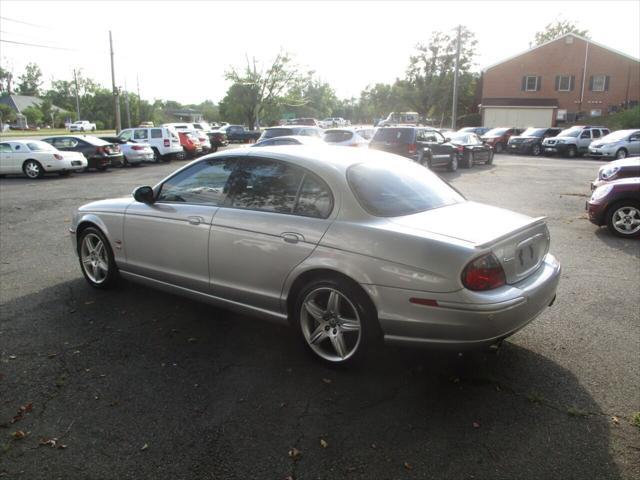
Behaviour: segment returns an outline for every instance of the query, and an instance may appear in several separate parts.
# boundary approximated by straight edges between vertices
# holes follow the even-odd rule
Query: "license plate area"
[[[515,273],[517,277],[524,277],[537,268],[540,264],[546,252],[546,236],[541,233],[523,241],[516,246],[514,258]]]

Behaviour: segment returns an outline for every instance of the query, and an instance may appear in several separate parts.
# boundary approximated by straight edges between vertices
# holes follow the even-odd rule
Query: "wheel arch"
[[[107,226],[97,215],[93,214],[86,214],[82,215],[78,221],[76,228],[76,248],[82,232],[88,228],[93,227],[99,229],[105,236],[109,241],[110,237],[109,230]]]

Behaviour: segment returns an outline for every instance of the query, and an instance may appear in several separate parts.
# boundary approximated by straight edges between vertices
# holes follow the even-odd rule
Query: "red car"
[[[591,183],[591,190],[594,190],[598,187],[609,182],[629,177],[640,177],[640,158],[627,158],[610,162],[604,166],[600,167],[597,178]]]
[[[499,128],[494,128],[485,133],[481,138],[484,143],[492,147],[497,155],[505,150],[511,136],[520,135],[523,131],[523,129],[510,127],[497,127]]]
[[[201,153],[203,149],[201,144],[197,137],[193,134],[189,132],[178,131],[177,132],[180,139],[180,143],[184,149],[187,156],[191,157],[195,157]]]
[[[614,235],[629,238],[640,238],[640,177],[628,177],[606,183],[596,188],[586,206],[590,222],[600,226],[606,225]]]

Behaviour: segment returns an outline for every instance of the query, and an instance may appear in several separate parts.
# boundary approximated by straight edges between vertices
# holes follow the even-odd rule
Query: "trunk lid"
[[[470,243],[480,252],[492,251],[501,264],[505,272],[507,283],[512,284],[524,279],[539,267],[548,251],[550,239],[544,217],[534,218],[504,209],[468,201],[457,204],[411,215],[395,218],[391,221],[400,225],[420,231],[445,236]]]

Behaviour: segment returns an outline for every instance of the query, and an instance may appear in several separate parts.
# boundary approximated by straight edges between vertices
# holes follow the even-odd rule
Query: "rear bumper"
[[[149,152],[141,153],[135,152],[137,153],[129,153],[125,155],[127,162],[132,163],[153,162],[154,158],[153,150]]]
[[[431,293],[387,287],[364,286],[376,301],[380,318],[379,319],[386,342],[407,345],[452,347],[457,349],[486,347],[513,334],[525,326],[539,315],[554,301],[561,272],[561,265],[551,254],[547,254],[542,264],[536,272],[524,280],[508,287],[509,291],[509,298],[505,300],[503,295],[500,302],[492,302],[492,294],[487,294],[483,303],[462,303],[460,292],[443,294]],[[418,296],[437,300],[438,306],[426,306],[410,303],[409,299]]]
[[[87,167],[87,159],[73,159],[71,160],[65,159],[60,161],[51,161],[44,164],[43,163],[43,167],[46,172],[57,172],[74,171],[78,171],[83,169]]]

